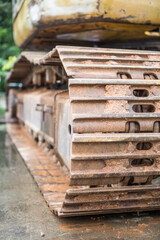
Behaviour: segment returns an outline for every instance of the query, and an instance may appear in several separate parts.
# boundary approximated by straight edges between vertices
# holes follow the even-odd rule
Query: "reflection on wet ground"
[[[122,240],[135,239],[145,239],[160,240],[160,212],[142,213],[138,216],[137,214],[119,214],[100,216],[82,217],[63,219],[59,219],[50,212],[35,183],[15,148],[12,144],[9,137],[5,131],[5,127],[0,126],[0,240],[22,240],[57,239],[57,240],[62,239],[68,240],[83,239],[97,240],[106,239],[113,240],[118,239]]]

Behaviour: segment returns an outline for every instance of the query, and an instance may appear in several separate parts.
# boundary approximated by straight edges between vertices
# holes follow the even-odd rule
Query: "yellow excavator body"
[[[159,28],[160,22],[160,4],[158,0],[144,0],[136,1],[132,0],[128,1],[124,0],[61,0],[63,1],[55,0],[44,0],[40,1],[26,0],[20,1],[13,1],[13,25],[15,42],[19,47],[31,49],[42,48],[47,45],[52,46],[62,41],[67,43],[67,41],[75,41],[93,43],[106,42],[126,40],[147,39],[151,39],[149,32],[155,31]]]

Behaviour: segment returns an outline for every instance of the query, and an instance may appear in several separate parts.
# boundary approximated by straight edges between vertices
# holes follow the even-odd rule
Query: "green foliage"
[[[2,71],[9,71],[13,66],[13,65],[17,58],[16,56],[9,56],[8,60],[4,65],[3,63]]]
[[[0,108],[0,115],[4,115],[5,113],[5,109]]]
[[[7,73],[7,71],[10,71],[16,58],[16,56],[18,56],[20,52],[20,50],[19,48],[15,46],[13,38],[12,27],[12,9],[11,0],[5,0],[7,1],[1,0],[0,1],[0,92],[1,90],[4,91],[5,89],[5,77]]]

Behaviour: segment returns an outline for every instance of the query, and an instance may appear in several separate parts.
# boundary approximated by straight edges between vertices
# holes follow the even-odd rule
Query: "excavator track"
[[[59,163],[68,168],[67,172],[58,171],[58,179],[54,172],[47,173],[48,177],[35,174],[27,160],[23,157],[35,180],[44,178],[45,184],[59,185],[59,179],[63,179],[67,176],[67,183],[62,182],[66,188],[51,188],[47,191],[40,187],[43,195],[48,203],[50,193],[54,200],[54,205],[51,197],[50,209],[60,216],[70,216],[111,213],[155,210],[160,209],[160,186],[158,182],[160,175],[160,86],[159,82],[160,76],[160,54],[156,52],[108,49],[58,46],[47,54],[34,61],[34,53],[32,59],[25,55],[26,65],[31,67],[33,74],[31,81],[37,85],[38,89],[32,89],[30,94],[27,90],[17,91],[17,98],[22,106],[21,113],[17,113],[18,118],[40,144],[40,140],[50,145]],[[43,125],[45,125],[45,117],[46,111],[50,123],[54,122],[54,129],[43,133]],[[26,120],[25,107],[28,103],[27,94],[31,104],[35,105],[30,114],[34,117]],[[41,72],[51,76],[49,82],[52,87],[45,91],[44,75],[39,78]],[[8,83],[13,82],[14,72],[23,59],[21,55],[8,79]],[[18,135],[9,126],[9,131],[16,145]],[[19,81],[27,87],[28,81],[27,75],[19,77]],[[53,160],[50,166],[58,165]],[[34,115],[36,111],[43,114]],[[69,86],[63,90],[61,86]],[[62,200],[58,201],[60,193]],[[22,133],[27,137],[26,133]],[[43,162],[41,168],[43,169]]]
[[[34,179],[50,210],[60,217],[68,217],[88,215],[105,214],[128,212],[132,212],[151,211],[159,209],[160,193],[160,187],[158,186],[147,185],[114,187],[109,187],[105,186],[88,188],[80,187],[71,187],[70,184],[69,174],[55,161],[55,157],[48,156],[51,154],[46,154],[44,150],[40,148],[26,131],[16,124],[7,124],[7,130],[12,140]]]

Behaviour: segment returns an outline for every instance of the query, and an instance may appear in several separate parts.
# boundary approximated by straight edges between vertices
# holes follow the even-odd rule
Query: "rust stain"
[[[12,117],[14,104],[21,105],[17,109],[17,117],[21,125],[25,127],[34,140],[30,139],[26,132],[16,125],[9,128],[10,133],[40,189],[50,209],[60,216],[76,216],[98,214],[154,210],[159,209],[159,192],[160,186],[153,184],[160,177],[159,144],[159,134],[160,128],[159,119],[160,111],[159,106],[160,94],[158,81],[160,77],[159,54],[152,52],[139,51],[108,49],[98,49],[60,46],[50,52],[37,62],[33,60],[33,56],[27,57],[31,53],[23,54],[15,64],[15,69],[23,69],[20,82],[28,82],[26,77],[27,71],[24,65],[24,55],[26,60],[26,66],[33,67],[33,78],[29,79],[34,87],[32,91],[22,90],[9,93],[10,117]],[[11,73],[9,81],[15,80],[15,75]],[[46,64],[42,68],[36,64]],[[39,149],[35,142],[44,150]]]
[[[124,0],[118,2],[113,0],[105,1],[95,1],[90,3],[90,1],[76,1],[76,3],[72,0],[59,1],[57,0],[53,3],[62,10],[53,14],[54,15],[48,13],[47,6],[45,8],[45,1],[44,1],[41,9],[41,3],[28,0],[26,0],[14,20],[14,34],[17,45],[23,47],[27,45],[33,48],[34,42],[39,40],[39,45],[43,42],[46,46],[52,39],[52,48],[54,43],[52,33],[54,33],[54,40],[56,41],[57,34],[69,34],[75,32],[79,33],[76,37],[76,41],[81,41],[82,35],[82,29],[84,30],[83,37],[87,41],[94,43],[94,40],[92,31],[97,30],[103,30],[96,33],[98,37],[99,41],[112,41],[116,39],[120,40],[127,39],[138,39],[149,38],[149,36],[145,36],[144,32],[154,29],[159,25],[159,3],[155,0],[150,6],[150,2],[145,0],[139,2],[138,4],[133,1],[129,4],[125,4]],[[30,3],[34,2],[34,7],[38,6],[44,13],[39,12],[40,16],[33,25],[32,19],[27,16],[30,15]],[[66,14],[66,7],[70,8],[74,7],[70,13]],[[69,40],[74,40],[73,35],[68,36]],[[97,26],[101,23],[101,27]],[[89,30],[89,34],[85,32]],[[58,26],[59,31],[56,31]],[[40,40],[40,35],[43,35]],[[83,29],[81,26],[83,22]],[[50,34],[48,36],[48,29]],[[54,5],[53,7],[53,13],[54,11]],[[111,33],[113,30],[114,34]]]

